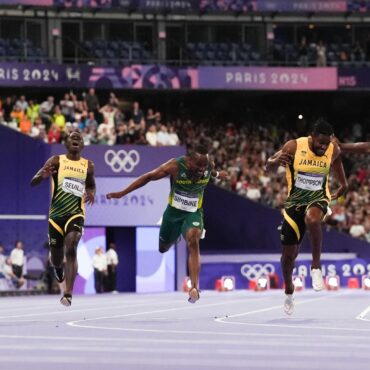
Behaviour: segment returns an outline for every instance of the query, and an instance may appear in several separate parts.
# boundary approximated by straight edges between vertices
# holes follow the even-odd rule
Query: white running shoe
[[[284,312],[288,315],[292,315],[294,311],[294,299],[292,294],[287,294],[284,303]]]
[[[205,239],[206,233],[206,229],[204,228],[203,227],[200,239]]]
[[[321,269],[311,269],[312,285],[313,289],[316,291],[320,291],[325,289],[325,286]]]

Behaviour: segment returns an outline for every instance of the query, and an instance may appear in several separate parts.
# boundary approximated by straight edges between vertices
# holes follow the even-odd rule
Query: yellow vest
[[[57,173],[52,176],[52,200],[49,214],[49,218],[56,218],[79,214],[84,215],[85,211],[83,198],[85,190],[85,185],[88,167],[88,160],[82,157],[77,161],[69,160],[66,155],[59,155],[59,167]]]
[[[312,152],[309,146],[309,137],[302,137],[296,140],[297,147],[293,163],[286,167],[286,175],[288,186],[288,198],[285,204],[285,209],[293,206],[308,205],[318,201],[324,200],[330,202],[331,198],[329,188],[329,175],[332,162],[334,147],[333,143],[330,143],[324,155],[318,156]]]

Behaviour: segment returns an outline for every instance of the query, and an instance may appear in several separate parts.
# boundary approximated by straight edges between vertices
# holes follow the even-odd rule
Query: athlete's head
[[[188,155],[190,159],[188,162],[187,168],[189,173],[189,177],[190,177],[194,180],[198,180],[202,178],[209,164],[208,149],[207,145],[201,144],[196,146],[189,151]]]
[[[69,153],[77,153],[81,152],[84,147],[84,144],[82,136],[80,132],[79,131],[75,131],[68,135],[68,136],[66,140],[65,145]]]
[[[331,141],[332,136],[334,133],[333,128],[327,121],[320,117],[314,124],[311,136],[312,136],[312,148],[315,154],[322,157],[325,153]]]

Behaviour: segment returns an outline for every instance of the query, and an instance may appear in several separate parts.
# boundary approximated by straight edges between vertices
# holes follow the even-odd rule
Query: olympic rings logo
[[[140,157],[139,153],[135,150],[126,151],[124,150],[120,150],[117,152],[111,149],[106,151],[104,157],[106,164],[110,166],[113,172],[117,173],[123,170],[128,173],[132,172],[137,165],[140,161]]]
[[[264,275],[268,275],[274,273],[275,271],[275,266],[269,263],[263,265],[258,263],[253,265],[248,264],[244,264],[241,268],[241,274],[249,280],[252,280],[257,279]]]

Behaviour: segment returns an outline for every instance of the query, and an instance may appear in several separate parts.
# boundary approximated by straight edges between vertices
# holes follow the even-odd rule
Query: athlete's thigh
[[[203,220],[203,214],[202,210],[196,210],[198,211],[193,213],[189,212],[187,214],[183,221],[181,229],[181,233],[185,238],[188,233],[188,230],[194,229],[199,230],[200,235],[203,229],[204,225]]]
[[[328,211],[328,203],[325,201],[320,201],[313,203],[308,206],[306,212],[306,217],[321,222],[325,217]]]
[[[59,249],[63,249],[64,241],[64,233],[63,228],[61,225],[61,223],[56,220],[49,220],[49,228],[48,232],[49,242],[49,246],[51,249],[55,248]]]
[[[164,213],[162,219],[162,223],[160,229],[159,238],[161,243],[167,244],[176,241],[180,237],[181,233],[182,220],[183,218],[182,213],[183,211],[172,209],[169,206]]]
[[[303,238],[306,230],[305,219],[305,207],[294,207],[294,206],[284,210],[284,219],[282,224],[281,229],[280,237],[282,245],[299,245]]]

